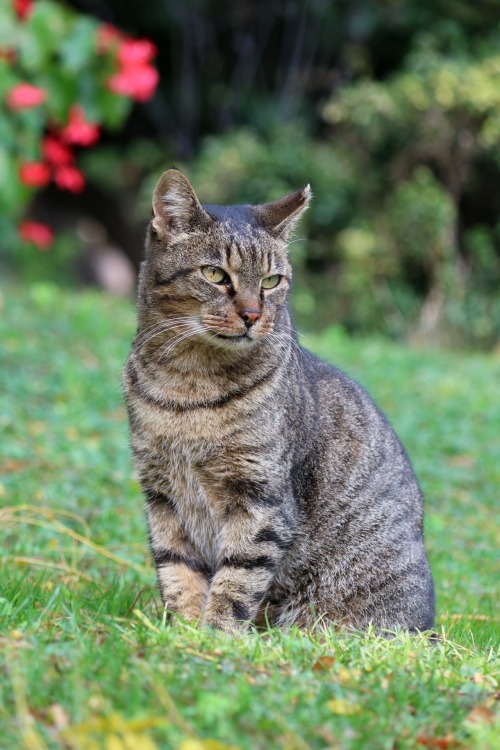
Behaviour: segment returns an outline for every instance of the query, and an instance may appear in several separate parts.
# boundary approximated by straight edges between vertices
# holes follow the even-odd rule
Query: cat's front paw
[[[239,634],[247,630],[249,625],[249,619],[247,610],[242,611],[242,607],[236,605],[232,599],[224,594],[212,594],[209,598],[202,620],[203,625],[234,635]]]
[[[203,617],[201,624],[206,627],[213,628],[214,630],[218,630],[232,636],[238,636],[245,632],[248,628],[248,623],[231,618],[226,619],[213,617]]]
[[[190,608],[186,609],[179,609],[174,612],[175,617],[192,625],[196,626],[200,623],[201,619],[201,612],[199,608]]]
[[[174,617],[196,626],[201,622],[204,603],[204,598],[196,596],[190,596],[186,595],[183,599],[179,599],[174,603],[164,601],[164,607],[168,614]]]

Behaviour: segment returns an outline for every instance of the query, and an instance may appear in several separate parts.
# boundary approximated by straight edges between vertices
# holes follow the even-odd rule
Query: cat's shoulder
[[[385,424],[391,430],[389,421],[365,386],[339,367],[326,361],[302,348],[307,366],[304,370],[310,389],[315,395],[320,411],[341,410],[355,417],[361,418],[364,423],[368,420]]]

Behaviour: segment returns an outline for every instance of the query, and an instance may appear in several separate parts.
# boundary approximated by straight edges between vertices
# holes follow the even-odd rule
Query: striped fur
[[[428,629],[433,623],[433,587],[422,539],[422,496],[407,457],[393,430],[362,388],[338,370],[316,359],[297,344],[286,305],[292,275],[285,246],[288,232],[308,204],[309,188],[264,206],[201,206],[187,179],[177,170],[168,170],[161,178],[153,196],[153,211],[140,278],[138,308],[139,324],[124,376],[133,453],[146,500],[149,535],[161,593],[167,608],[188,619],[233,632],[252,622],[309,627],[316,622],[392,628]],[[217,285],[203,276],[202,267],[220,267],[227,275],[227,282]],[[274,289],[263,289],[262,279],[275,275],[282,277]]]

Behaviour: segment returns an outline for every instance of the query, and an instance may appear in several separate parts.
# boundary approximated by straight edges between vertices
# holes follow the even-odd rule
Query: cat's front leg
[[[268,507],[264,498],[261,503],[240,501],[229,503],[225,510],[225,521],[222,527],[219,543],[219,562],[211,584],[208,598],[203,617],[203,624],[229,632],[237,632],[247,626],[254,618],[276,573],[277,569],[293,538],[294,530],[289,514],[285,515],[283,501]]]
[[[157,576],[162,599],[167,609],[174,612],[189,621],[199,621],[208,593],[208,588],[211,571],[190,542],[180,522],[175,505],[170,497],[162,493],[150,490],[145,492],[147,497],[147,514],[151,548],[157,572]]]

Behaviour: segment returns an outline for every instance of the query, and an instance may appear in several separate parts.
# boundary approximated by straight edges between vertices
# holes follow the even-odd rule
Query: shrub
[[[48,226],[24,217],[35,191],[53,181],[59,189],[79,193],[85,189],[85,176],[77,164],[76,149],[93,147],[100,138],[101,128],[118,129],[124,122],[133,100],[144,101],[153,95],[158,81],[158,73],[151,63],[157,50],[150,41],[128,38],[115,28],[68,9],[50,0],[16,0],[2,5],[0,12],[0,230],[2,249],[16,253],[23,242],[47,251],[52,242],[52,229]]]
[[[496,231],[476,224],[475,215],[482,212],[470,202],[471,193],[487,201],[481,179],[486,162],[498,180],[500,121],[500,58],[494,45],[485,49],[477,60],[463,55],[445,56],[424,45],[408,58],[405,68],[385,82],[361,81],[336,93],[322,110],[337,148],[341,142],[357,164],[364,166],[367,177],[360,185],[356,210],[374,234],[373,245],[384,249],[394,261],[392,280],[396,296],[402,293],[406,303],[399,305],[402,329],[409,327],[416,334],[451,342],[462,340],[491,346],[500,335],[500,319],[494,288],[500,281],[499,237]],[[465,209],[467,213],[466,221],[461,218]]]

